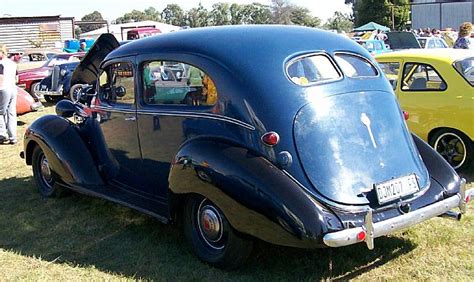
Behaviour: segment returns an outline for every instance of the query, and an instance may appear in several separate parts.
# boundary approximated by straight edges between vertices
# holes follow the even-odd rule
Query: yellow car
[[[473,156],[474,124],[474,51],[457,49],[423,49],[417,50],[413,49],[377,55],[376,58],[392,85],[403,110],[409,114],[408,125],[411,131],[425,140],[439,152],[455,169],[460,170],[469,166]]]

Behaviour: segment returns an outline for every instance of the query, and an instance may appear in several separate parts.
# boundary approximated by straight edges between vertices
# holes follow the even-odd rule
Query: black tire
[[[46,102],[51,103],[55,103],[62,99],[62,97],[60,96],[56,96],[44,95],[44,98]]]
[[[459,131],[454,129],[443,129],[437,131],[429,140],[430,145],[456,170],[462,170],[468,167],[472,161],[473,149],[472,142],[466,135]]]
[[[64,189],[55,185],[56,181],[56,177],[53,171],[49,168],[49,164],[47,159],[43,151],[40,146],[36,146],[33,151],[32,160],[32,164],[33,174],[36,184],[41,195],[45,197],[59,197],[64,195]]]
[[[191,246],[194,253],[203,261],[213,266],[224,269],[234,269],[240,267],[246,260],[252,251],[253,241],[244,238],[235,231],[230,225],[221,210],[209,200],[200,196],[192,196],[187,199],[184,209],[183,219],[184,230],[186,238]]]
[[[77,102],[79,98],[79,94],[83,87],[82,84],[75,84],[70,88],[68,98],[73,102]]]

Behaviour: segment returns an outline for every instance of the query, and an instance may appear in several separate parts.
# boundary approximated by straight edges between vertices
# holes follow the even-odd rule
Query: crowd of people
[[[439,37],[444,39],[448,44],[448,45],[458,49],[474,49],[474,40],[471,36],[473,29],[473,24],[469,22],[465,22],[460,25],[458,33],[454,30],[450,29],[443,31],[433,28],[434,29],[427,28],[421,29],[423,28],[411,30],[417,37]]]

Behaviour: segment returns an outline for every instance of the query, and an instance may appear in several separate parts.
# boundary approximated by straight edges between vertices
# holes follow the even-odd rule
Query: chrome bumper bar
[[[41,90],[36,91],[34,92],[38,95],[55,96],[63,96],[63,87],[62,85],[58,88],[59,89],[55,91]]]
[[[365,221],[363,226],[354,228],[347,229],[326,234],[323,238],[324,243],[330,247],[340,247],[358,243],[364,241],[369,249],[374,249],[374,238],[380,237],[414,225],[443,214],[454,208],[459,208],[463,215],[466,211],[466,196],[474,194],[474,189],[466,190],[466,181],[462,179],[459,193],[444,200],[405,214],[386,220],[373,223],[372,216],[372,211],[370,208],[365,217]],[[365,235],[360,236],[361,233]]]

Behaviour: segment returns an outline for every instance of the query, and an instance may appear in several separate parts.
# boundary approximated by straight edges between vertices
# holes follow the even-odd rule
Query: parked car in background
[[[442,48],[449,48],[448,44],[446,43],[444,39],[437,37],[418,37],[417,39],[420,44],[421,48],[425,49]]]
[[[143,38],[159,34],[161,34],[161,30],[153,27],[142,27],[138,28],[135,28],[127,31],[127,40],[134,40]]]
[[[36,94],[43,96],[45,100],[54,102],[63,98],[68,98],[73,101],[77,101],[77,90],[75,93],[74,90],[70,93],[71,87],[70,82],[72,74],[75,69],[79,63],[79,61],[74,62],[59,64],[53,67],[52,71],[48,76],[41,80]]]
[[[380,40],[357,40],[357,43],[361,45],[363,47],[368,50],[370,54],[375,55],[385,53],[387,52],[391,52],[391,50],[385,45],[384,41]]]
[[[474,54],[470,50],[448,49],[427,49],[423,50],[409,50],[383,54],[375,57],[394,87],[397,96],[403,109],[408,112],[410,116],[408,123],[409,129],[433,146],[455,169],[462,169],[468,167],[473,157],[474,123]]]
[[[73,73],[71,84],[96,85],[90,116],[81,104],[62,99],[56,106],[57,115],[46,115],[33,122],[25,132],[23,157],[32,168],[36,184],[42,196],[53,197],[68,189],[103,198],[137,209],[165,223],[182,222],[185,236],[195,254],[204,261],[217,267],[232,268],[240,266],[251,252],[254,238],[281,245],[304,248],[339,247],[364,242],[370,250],[374,247],[374,239],[440,215],[459,219],[461,214],[450,210],[458,207],[462,213],[466,211],[465,183],[441,156],[422,140],[409,132],[395,95],[370,54],[355,42],[336,34],[307,27],[242,25],[190,29],[134,41],[120,47],[113,34],[102,34]],[[188,69],[189,93],[194,103],[179,99],[154,98],[160,90],[183,92],[183,84],[161,84],[150,75],[149,65]]]
[[[412,32],[402,31],[394,31],[390,32],[386,32],[387,38],[386,43],[389,47],[391,50],[412,49],[420,49],[421,47],[420,43],[418,41],[415,36]]]
[[[17,65],[19,71],[24,70],[36,68],[42,66],[43,64],[54,56],[60,53],[60,51],[49,49],[42,49],[36,48],[34,49],[28,49],[22,52],[18,60]]]
[[[40,67],[34,69],[19,71],[18,74],[19,82],[18,80],[18,85],[30,93],[37,102],[40,98],[36,92],[41,80],[49,75],[55,65],[62,63],[76,61],[80,61],[84,57],[85,53],[65,53],[63,54],[58,54],[51,58]],[[47,102],[52,102],[51,100]]]
[[[35,101],[29,93],[22,89],[18,87],[17,88],[17,98],[16,107],[17,115],[22,115],[33,111],[37,111],[38,109],[42,107],[42,103],[38,101]]]

